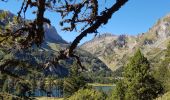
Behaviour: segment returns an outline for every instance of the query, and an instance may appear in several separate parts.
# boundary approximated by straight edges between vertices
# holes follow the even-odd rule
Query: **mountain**
[[[5,68],[10,70],[9,71],[15,72],[19,72],[22,76],[23,72],[30,72],[26,70],[28,69],[29,67],[30,71],[34,71],[34,69],[40,69],[40,73],[41,72],[46,76],[51,75],[61,77],[67,76],[69,74],[69,70],[75,60],[76,59],[70,58],[65,60],[61,60],[57,63],[52,63],[59,53],[60,50],[66,49],[69,45],[66,41],[62,39],[62,38],[57,32],[54,26],[50,26],[46,24],[44,24],[45,34],[45,39],[41,47],[32,46],[34,47],[27,49],[20,49],[19,45],[15,44],[14,43],[16,42],[9,39],[0,44],[1,48],[0,49],[0,57],[1,59],[0,64],[3,64],[6,59],[11,59],[19,61],[23,63],[16,66],[15,64],[13,67],[8,66]],[[79,55],[83,66],[88,70],[83,73],[86,73],[86,75],[101,75],[106,76],[111,74],[112,72],[101,60],[87,52],[83,50],[79,49],[77,49],[75,54]],[[1,9],[0,14],[0,28],[2,31],[7,28],[14,29],[16,29],[22,26],[21,24],[14,25],[16,19],[15,18],[16,16],[8,11],[2,11]],[[15,48],[11,45],[16,45]],[[8,50],[13,51],[9,53]],[[4,38],[0,37],[0,40]],[[27,68],[23,67],[27,65]]]
[[[142,52],[147,56],[150,61],[155,62],[153,63],[159,62],[160,58],[162,58],[164,54],[164,52],[170,39],[170,14],[158,20],[156,24],[145,33],[140,34],[136,36],[124,35],[113,35],[110,33],[106,33],[96,37],[89,41],[81,45],[80,48],[89,52],[92,54],[93,54],[103,61],[108,67],[114,71],[120,70],[127,61],[130,56],[134,53],[137,48],[141,48]]]
[[[88,42],[83,44],[80,48],[81,48],[93,54],[103,61],[110,68],[114,71],[125,63],[123,62],[126,61],[126,57],[125,57],[127,53],[133,52],[134,47],[136,44],[136,37],[126,35],[122,35],[118,36],[109,34],[110,33],[106,33],[100,36],[95,37],[95,38]]]
[[[45,42],[56,43],[57,43],[67,44],[68,43],[64,40],[62,38],[57,32],[54,26],[50,26],[47,24],[44,25],[45,35]]]
[[[68,43],[64,40],[62,38],[57,32],[57,31],[54,26],[51,26],[47,24],[44,24],[45,36],[45,42],[56,43],[61,43],[65,44]],[[16,18],[16,16],[10,12],[8,11],[0,10],[0,15],[1,13],[0,18],[0,26],[3,26],[1,27],[6,26],[3,28],[7,28],[11,27],[15,28],[11,25],[14,25]],[[16,27],[21,27],[19,25]]]

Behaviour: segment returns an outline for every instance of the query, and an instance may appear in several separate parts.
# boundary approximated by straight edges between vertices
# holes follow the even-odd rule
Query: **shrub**
[[[67,99],[70,100],[105,100],[106,98],[105,94],[101,92],[93,90],[94,89],[81,89],[78,91],[73,95],[69,98]]]

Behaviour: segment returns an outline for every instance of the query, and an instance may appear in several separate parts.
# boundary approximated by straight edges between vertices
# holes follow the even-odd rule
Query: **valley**
[[[139,35],[134,36],[126,35],[126,34],[118,36],[119,35],[114,35],[111,33],[105,33],[101,35],[94,37],[95,38],[81,45],[80,48],[81,48],[87,51],[96,56],[104,62],[108,67],[114,71],[121,69],[127,62],[127,59],[131,57],[138,48],[141,48],[142,51],[147,58],[154,63],[158,62],[159,57],[160,58],[163,58],[164,52],[170,39],[170,15],[166,15],[166,16],[160,19],[156,22],[154,26],[149,29],[148,32],[139,34]]]
[[[0,99],[7,100],[83,100],[154,100],[158,97],[158,100],[164,99],[169,97],[170,85],[169,86],[170,78],[170,21],[170,14],[168,14],[157,21],[147,32],[134,35],[127,35],[127,33],[120,35],[107,32],[108,33],[98,33],[97,29],[102,25],[106,25],[112,14],[120,8],[126,1],[117,0],[115,5],[112,9],[115,7],[115,11],[107,9],[102,12],[98,16],[98,12],[94,13],[98,7],[95,1],[83,1],[83,4],[69,5],[72,0],[68,1],[70,2],[65,1],[66,4],[57,10],[61,13],[62,19],[66,17],[64,16],[70,17],[67,12],[73,11],[74,15],[72,19],[66,19],[60,22],[60,26],[63,26],[63,30],[68,31],[77,31],[76,27],[77,23],[84,22],[89,23],[79,31],[80,35],[72,42],[68,42],[59,35],[57,29],[51,24],[50,20],[38,15],[43,15],[41,11],[45,11],[46,7],[49,7],[57,2],[53,1],[39,0],[39,4],[36,0],[37,5],[30,5],[33,6],[37,6],[40,10],[38,12],[34,12],[38,16],[36,20],[30,20],[20,17],[10,12],[11,11],[0,10]],[[90,16],[94,16],[90,19],[80,20],[78,16],[81,16],[77,13],[81,12],[81,7],[86,5],[88,9],[93,9]],[[89,33],[97,33],[92,40],[85,42],[81,45],[79,45],[81,39]],[[25,2],[20,10],[27,9],[28,5],[35,2],[29,1],[24,8]],[[40,2],[44,2],[44,6],[40,6]],[[66,6],[68,6],[66,10],[62,11]],[[70,23],[71,27],[66,27]],[[58,0],[57,3],[62,1]],[[25,31],[21,31],[22,28]],[[89,26],[92,28],[87,28]],[[66,26],[64,26],[65,22]]]

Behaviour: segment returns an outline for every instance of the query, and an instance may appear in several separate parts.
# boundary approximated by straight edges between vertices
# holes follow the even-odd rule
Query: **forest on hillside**
[[[112,35],[101,35],[97,32],[99,28],[109,23],[113,15],[120,11],[124,6],[128,5],[129,0],[114,0],[113,4],[102,8],[100,5],[102,2],[107,3],[107,0],[29,0],[14,1],[22,4],[16,15],[3,9],[0,10],[0,100],[40,100],[43,98],[61,100],[59,99],[68,100],[154,100],[157,98],[170,98],[168,97],[170,90],[170,39],[168,34],[170,33],[170,17],[165,17],[162,22],[160,21],[156,27],[161,23],[166,23],[165,34],[167,38],[162,38],[166,41],[160,42],[164,44],[161,49],[158,45],[160,45],[159,35],[159,31],[152,29],[147,33],[136,38],[123,35],[117,37]],[[57,13],[57,17],[60,17],[59,23],[62,31],[73,33],[73,32],[77,33],[72,42],[69,43],[59,36],[55,28],[51,24],[52,20],[46,17],[45,12],[49,11],[52,13]],[[89,34],[93,34],[100,37],[100,38],[95,37],[92,42],[84,43],[84,48],[79,43]],[[30,11],[36,17],[33,19],[27,19],[26,13]],[[112,60],[116,61],[117,71],[110,68]],[[8,3],[10,0],[0,0],[0,3]],[[131,48],[128,46],[134,43],[138,44]],[[109,36],[108,40],[102,39]],[[104,43],[107,47],[102,47]],[[90,47],[94,47],[96,49],[91,49]],[[107,60],[110,64],[104,62]],[[101,42],[93,42],[96,40]],[[88,47],[89,51],[85,49]],[[117,53],[117,51],[121,52],[123,53]]]

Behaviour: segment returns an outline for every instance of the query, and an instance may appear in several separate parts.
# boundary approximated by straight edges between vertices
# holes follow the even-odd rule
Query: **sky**
[[[170,15],[170,0],[129,0],[127,4],[122,7],[118,12],[114,13],[112,17],[107,24],[103,26],[98,29],[98,32],[102,34],[103,33],[111,33],[115,35],[126,34],[131,35],[135,35],[146,32],[157,22],[157,20],[161,18],[169,13]],[[54,25],[57,31],[60,35],[64,39],[69,42],[73,41],[75,38],[79,33],[75,32],[69,32],[61,31],[61,27],[59,24],[60,17],[58,17],[58,14],[49,12],[47,11],[45,15],[45,16],[51,20],[53,27]],[[7,10],[8,10],[16,15],[21,6],[21,1],[24,1],[22,0],[9,0],[9,2],[5,3],[4,2],[0,2],[0,9]],[[33,19],[35,16],[31,14],[32,10],[27,11],[26,16],[27,19]],[[94,36],[94,34],[90,35],[89,35],[82,40],[80,44],[84,43],[84,42],[89,40],[93,38]],[[105,0],[107,1],[105,5],[108,6],[110,5],[108,4],[112,4],[116,1],[114,0]],[[103,0],[98,0],[101,1]]]

